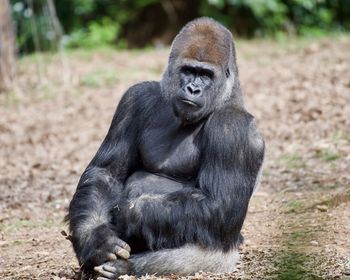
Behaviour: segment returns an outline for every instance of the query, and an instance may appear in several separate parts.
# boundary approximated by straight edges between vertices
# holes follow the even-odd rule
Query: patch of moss
[[[290,251],[292,252],[287,252],[280,257],[277,261],[276,266],[277,264],[277,271],[272,275],[271,275],[270,279],[287,280],[318,280],[323,279],[317,276],[306,270],[304,264],[307,258],[304,254],[297,252]]]

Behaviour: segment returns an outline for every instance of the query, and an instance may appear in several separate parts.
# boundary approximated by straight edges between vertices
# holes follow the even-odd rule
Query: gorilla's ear
[[[234,75],[231,75],[231,73],[229,69],[227,68],[225,72],[226,79],[225,86],[221,99],[221,103],[223,103],[225,102],[232,97],[234,93],[233,92],[233,88],[235,80],[235,79]]]
[[[226,78],[229,78],[231,73],[230,72],[229,68],[228,67],[225,71],[225,74]]]

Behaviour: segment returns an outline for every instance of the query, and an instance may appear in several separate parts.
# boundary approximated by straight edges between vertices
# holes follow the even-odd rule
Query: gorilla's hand
[[[94,267],[102,264],[108,261],[115,261],[118,257],[124,259],[128,259],[130,255],[130,246],[125,242],[118,237],[113,229],[111,225],[102,225],[93,230],[82,251],[82,267],[90,269]]]

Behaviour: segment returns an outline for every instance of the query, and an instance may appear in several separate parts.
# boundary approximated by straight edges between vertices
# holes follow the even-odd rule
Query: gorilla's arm
[[[114,207],[118,207],[122,190],[123,184],[128,175],[133,169],[137,168],[138,159],[137,150],[137,134],[139,122],[137,117],[140,113],[138,104],[140,94],[137,93],[142,90],[142,86],[137,85],[130,88],[124,95],[119,104],[116,112],[113,118],[111,126],[101,146],[83,174],[80,180],[75,194],[70,205],[67,220],[69,220],[71,234],[74,248],[80,263],[87,269],[91,268],[95,265],[104,262],[108,258],[114,258],[113,254],[122,248],[130,250],[127,244],[121,240],[116,236],[115,229],[111,224],[111,212]],[[126,258],[129,253],[125,252]]]
[[[142,196],[133,203],[129,218],[129,228],[139,229],[151,248],[177,247],[187,243],[195,243],[214,248],[221,248],[225,250],[239,244],[239,234],[245,217],[249,201],[257,179],[258,174],[262,164],[264,152],[264,140],[256,130],[253,117],[246,112],[231,108],[229,112],[215,113],[208,121],[204,129],[204,143],[202,164],[199,171],[196,188],[185,188],[167,195],[154,197]]]

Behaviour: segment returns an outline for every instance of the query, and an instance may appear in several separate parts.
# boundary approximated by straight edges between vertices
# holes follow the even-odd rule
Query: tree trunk
[[[11,8],[8,0],[0,0],[0,91],[7,89],[11,86],[15,73],[15,39],[12,19],[11,14]]]

